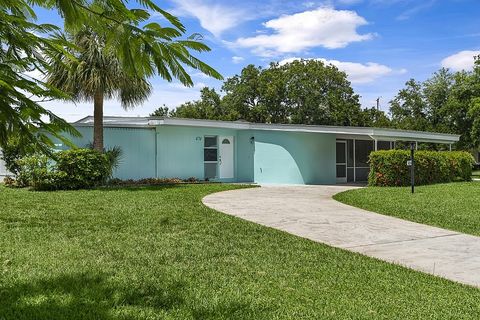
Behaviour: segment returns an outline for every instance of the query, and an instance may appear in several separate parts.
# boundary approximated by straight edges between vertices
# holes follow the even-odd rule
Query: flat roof
[[[106,116],[104,122],[104,127],[129,127],[152,128],[159,126],[178,126],[195,127],[218,128],[242,130],[259,130],[274,131],[297,132],[322,133],[336,134],[338,138],[347,139],[366,138],[389,141],[412,141],[442,143],[450,144],[459,141],[460,137],[459,135],[441,133],[393,129],[385,128],[363,127],[339,126],[313,125],[291,124],[271,124],[255,123],[243,121],[231,121],[209,120],[163,117],[128,117]],[[71,124],[75,126],[93,126],[93,116],[87,116]]]

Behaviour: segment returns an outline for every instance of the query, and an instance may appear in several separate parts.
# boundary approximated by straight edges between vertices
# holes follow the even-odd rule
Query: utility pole
[[[379,111],[380,99],[382,97],[378,97],[376,100],[376,107],[377,111]]]

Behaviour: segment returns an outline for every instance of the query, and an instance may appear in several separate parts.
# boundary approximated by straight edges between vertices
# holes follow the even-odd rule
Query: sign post
[[[414,143],[413,141],[410,146],[411,153],[410,154],[410,162],[409,160],[407,164],[410,165],[411,177],[411,193],[413,194],[415,190],[415,168],[414,153],[416,145],[415,141]]]

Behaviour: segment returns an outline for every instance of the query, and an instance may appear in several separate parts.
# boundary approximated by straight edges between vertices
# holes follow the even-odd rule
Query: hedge
[[[111,173],[112,167],[106,155],[97,151],[89,149],[74,149],[57,152],[53,161],[45,155],[34,155],[23,158],[19,161],[21,170],[17,178],[17,186],[29,186],[36,190],[63,190],[89,188],[95,187],[105,183]]]
[[[474,162],[473,156],[469,153],[464,151],[443,152],[429,151],[416,151],[414,159],[415,161],[415,184],[420,185],[458,181],[470,181]],[[370,171],[368,181],[370,186],[408,186],[410,183],[410,167],[406,165],[410,157],[410,151],[402,150],[387,150],[385,151],[375,151],[370,154]]]

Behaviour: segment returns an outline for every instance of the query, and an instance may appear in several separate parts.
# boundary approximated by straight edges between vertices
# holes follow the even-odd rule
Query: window
[[[204,139],[204,179],[213,179],[217,177],[218,161],[218,140],[217,136],[205,136]]]
[[[204,139],[204,147],[207,148],[216,148],[217,146],[217,137],[215,136],[205,136]]]
[[[216,149],[204,149],[204,161],[206,162],[217,161],[217,154],[218,150]]]

